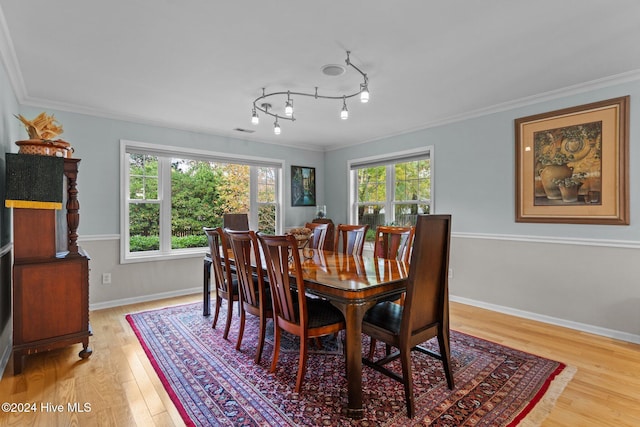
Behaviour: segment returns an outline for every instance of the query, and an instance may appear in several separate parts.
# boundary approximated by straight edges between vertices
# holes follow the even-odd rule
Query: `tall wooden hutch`
[[[22,373],[24,356],[81,342],[83,347],[79,354],[81,358],[88,358],[92,352],[89,346],[90,327],[89,322],[89,296],[88,292],[89,274],[89,256],[77,245],[79,218],[79,204],[76,189],[79,159],[64,158],[64,176],[50,178],[65,180],[66,213],[48,209],[13,208],[14,242],[13,297],[13,352],[14,374]],[[60,243],[66,233],[66,248],[60,252]]]

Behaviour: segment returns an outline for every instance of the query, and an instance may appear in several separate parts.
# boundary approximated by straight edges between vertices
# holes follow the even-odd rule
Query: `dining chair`
[[[339,310],[326,300],[317,298],[309,298],[306,294],[297,242],[294,236],[271,236],[258,234],[263,250],[273,303],[274,327],[274,347],[272,364],[269,372],[275,372],[279,356],[281,333],[281,329],[299,337],[300,347],[297,377],[295,391],[300,392],[306,369],[306,364],[308,356],[308,339],[334,334],[345,328],[345,322],[342,314]],[[295,283],[298,292],[290,292]]]
[[[238,284],[240,303],[240,323],[237,340],[236,350],[240,350],[245,326],[246,312],[259,318],[259,329],[258,346],[255,357],[255,362],[259,365],[264,345],[267,319],[273,318],[272,302],[270,294],[265,285],[263,270],[260,262],[261,258],[258,239],[254,231],[243,231],[225,230],[233,255],[234,262]]]
[[[363,253],[364,245],[366,234],[369,228],[369,224],[361,225],[338,224],[336,231],[336,237],[334,249],[334,252],[338,252],[341,247],[341,249],[343,254],[356,255],[362,255]]]
[[[415,227],[407,226],[408,227],[392,226],[377,226],[374,241],[374,256],[389,259],[396,259],[406,261],[410,261],[411,249],[413,242]]]
[[[223,228],[233,230],[240,230],[244,231],[249,230],[248,214],[244,213],[223,213]]]
[[[448,277],[451,225],[451,215],[418,215],[415,236],[414,248],[409,268],[404,305],[388,301],[378,303],[366,312],[362,326],[362,332],[397,349],[392,355],[388,347],[385,356],[375,361],[371,356],[363,359],[363,363],[392,378],[403,383],[408,415],[410,419],[415,413],[411,359],[411,351],[416,350],[442,360],[448,387],[454,389],[454,380],[451,367],[450,353]],[[438,338],[439,354],[418,345],[434,337]],[[389,370],[384,365],[399,358],[402,366],[402,376]]]
[[[313,249],[324,250],[333,248],[325,248],[325,244],[327,240],[327,236],[329,224],[325,223],[306,223],[305,226],[306,228],[311,229],[312,232],[308,247]]]
[[[222,301],[226,301],[227,307],[227,315],[223,338],[227,339],[231,323],[233,308],[233,302],[239,301],[239,297],[238,284],[237,280],[232,278],[230,264],[228,258],[228,247],[223,229],[220,227],[214,228],[202,227],[207,236],[211,258],[211,267],[216,286],[215,310],[212,328],[216,327]]]

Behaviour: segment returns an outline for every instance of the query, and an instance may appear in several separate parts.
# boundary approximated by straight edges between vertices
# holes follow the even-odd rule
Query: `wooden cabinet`
[[[24,356],[81,342],[83,347],[79,354],[81,358],[89,357],[92,351],[89,347],[90,326],[88,305],[89,257],[77,245],[77,229],[79,222],[76,182],[79,159],[64,159],[64,177],[52,177],[52,179],[66,179],[66,216],[60,216],[66,223],[62,228],[56,225],[56,211],[45,209],[13,209],[14,237],[13,307],[13,343],[14,375],[22,372]],[[66,249],[58,252],[56,243],[56,228],[66,230]]]

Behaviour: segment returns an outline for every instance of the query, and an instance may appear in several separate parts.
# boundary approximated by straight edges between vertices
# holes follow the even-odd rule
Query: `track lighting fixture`
[[[318,93],[318,87],[316,87],[314,93],[288,91],[283,91],[268,93],[262,87],[262,95],[255,99],[253,103],[251,122],[255,125],[259,125],[259,120],[258,111],[271,116],[275,118],[274,127],[274,134],[279,135],[281,131],[278,119],[295,121],[292,96],[303,96],[312,97],[316,99],[324,99],[335,100],[342,99],[343,103],[340,113],[340,118],[344,120],[348,119],[349,113],[345,100],[359,95],[361,103],[366,103],[369,101],[368,76],[350,61],[350,52],[346,51],[347,56],[345,62],[347,66],[352,68],[361,75],[363,80],[356,92],[337,96],[322,95]],[[277,105],[284,105],[284,113],[280,114],[276,112],[270,111],[272,104],[265,102],[266,99],[279,96],[281,97],[286,95],[285,103]],[[329,65],[322,68],[325,74],[335,76],[344,73],[345,69],[343,66],[335,65]]]

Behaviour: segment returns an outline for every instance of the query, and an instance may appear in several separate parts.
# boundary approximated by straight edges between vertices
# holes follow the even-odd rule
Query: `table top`
[[[300,250],[300,259],[304,281],[308,289],[317,293],[327,296],[338,296],[348,299],[365,299],[389,292],[397,293],[404,290],[404,283],[408,276],[409,266],[407,262],[370,256],[347,255],[340,252],[313,250],[313,257],[307,258],[302,255],[307,254],[308,250]],[[233,263],[233,253],[229,249],[228,257]]]
[[[403,261],[379,258],[368,256],[348,255],[338,252],[313,250],[313,258],[305,258],[301,256],[301,266],[307,289],[326,296],[336,296],[346,299],[366,299],[389,292],[396,293],[405,289],[404,283],[408,276],[409,264]]]

